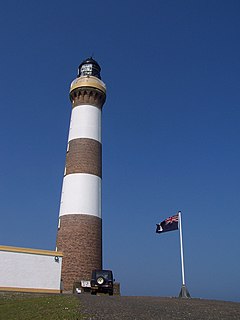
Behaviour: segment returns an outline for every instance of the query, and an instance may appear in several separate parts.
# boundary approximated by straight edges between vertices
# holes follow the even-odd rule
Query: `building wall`
[[[6,247],[0,246],[0,290],[5,291],[16,291],[35,292],[58,293],[60,292],[62,257],[62,253],[53,251],[28,249],[24,248]]]

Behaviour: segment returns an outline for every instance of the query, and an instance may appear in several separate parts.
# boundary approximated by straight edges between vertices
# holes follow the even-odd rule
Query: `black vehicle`
[[[94,270],[92,271],[91,286],[91,294],[95,294],[98,292],[105,293],[109,293],[109,295],[113,295],[113,284],[114,280],[113,278],[113,274],[111,270]]]

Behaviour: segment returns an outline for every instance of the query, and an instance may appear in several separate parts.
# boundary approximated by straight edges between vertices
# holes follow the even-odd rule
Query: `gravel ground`
[[[240,320],[240,303],[194,299],[163,298],[159,297],[135,297],[103,296],[93,296],[84,294],[79,296],[81,303],[81,309],[88,320],[103,319],[119,320],[126,319],[136,320],[145,319],[149,320],[153,319],[164,320],[183,320],[187,319],[196,320]]]

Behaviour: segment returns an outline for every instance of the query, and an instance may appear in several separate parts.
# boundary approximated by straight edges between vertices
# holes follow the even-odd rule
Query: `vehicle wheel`
[[[113,291],[109,291],[109,296],[112,296],[113,295]]]
[[[92,292],[91,290],[91,295],[96,295],[97,292],[94,290]]]
[[[104,283],[104,278],[103,277],[99,277],[97,280],[97,282],[100,286],[101,285]]]

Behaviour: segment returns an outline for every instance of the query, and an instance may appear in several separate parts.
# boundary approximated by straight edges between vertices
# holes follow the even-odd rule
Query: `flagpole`
[[[180,233],[179,231],[180,237],[180,248],[181,258],[181,262],[182,278],[182,284],[184,287],[185,283],[185,277],[184,264],[183,247],[182,230],[181,213],[181,211],[178,212],[179,218],[179,229]]]
[[[186,287],[185,282],[185,278],[184,263],[183,246],[182,226],[181,213],[181,211],[178,212],[179,220],[179,228],[180,240],[180,244],[181,262],[182,280],[182,286],[181,291],[179,295],[179,297],[184,298],[190,298],[190,295]]]

